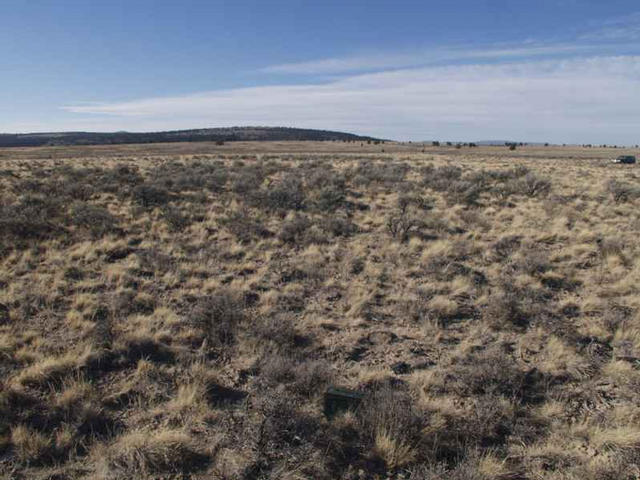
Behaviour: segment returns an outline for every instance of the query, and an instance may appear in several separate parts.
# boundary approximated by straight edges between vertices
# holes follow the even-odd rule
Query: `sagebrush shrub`
[[[268,188],[264,193],[264,199],[269,209],[276,210],[300,210],[304,208],[305,194],[303,184],[299,178],[292,176],[288,176]]]
[[[211,348],[221,348],[230,346],[235,342],[237,330],[240,323],[245,317],[245,304],[244,297],[237,291],[230,289],[221,289],[211,295],[201,298],[197,303],[191,316],[193,324],[201,328]]]
[[[551,181],[545,178],[536,175],[532,173],[528,173],[517,182],[521,192],[530,197],[542,197],[547,195],[551,190]]]
[[[406,163],[386,162],[376,163],[369,161],[361,161],[358,166],[349,173],[355,185],[363,187],[375,183],[384,186],[392,186],[403,181],[410,168]]]
[[[140,185],[134,188],[132,194],[134,201],[144,207],[151,207],[164,205],[169,202],[170,198],[169,191],[165,188],[152,185],[144,184],[145,185]]]
[[[333,212],[344,205],[346,197],[345,190],[334,185],[326,186],[313,193],[310,199],[317,211],[324,212]]]
[[[284,242],[292,244],[301,245],[304,243],[304,237],[313,224],[309,218],[303,214],[295,214],[295,215],[286,219],[283,223],[280,231],[278,234],[278,238]]]
[[[0,235],[10,240],[19,241],[33,239],[41,239],[63,231],[61,225],[65,223],[64,218],[64,212],[60,200],[56,198],[47,198],[43,196],[30,194],[22,197],[16,203],[0,206]]]
[[[267,237],[273,234],[263,224],[260,218],[252,214],[248,208],[241,207],[230,211],[227,215],[219,219],[220,224],[230,231],[242,244],[247,244],[256,239]]]
[[[606,190],[607,192],[615,203],[621,203],[629,201],[635,198],[640,197],[640,189],[639,189],[628,183],[619,181],[615,179],[611,179],[606,185]]]
[[[348,217],[333,215],[321,221],[322,229],[327,232],[336,237],[347,237],[353,235],[358,232],[358,226]]]
[[[235,194],[244,195],[250,194],[255,195],[259,190],[264,180],[265,176],[264,172],[257,168],[253,168],[245,167],[234,175],[231,182],[231,189]]]
[[[73,203],[70,210],[70,217],[71,223],[77,226],[89,231],[94,238],[98,238],[115,230],[117,223],[116,218],[106,209],[102,207],[78,201]]]
[[[171,231],[178,232],[183,230],[188,227],[191,223],[191,218],[183,214],[179,208],[172,205],[167,205],[163,208],[162,215],[163,219],[166,221]]]
[[[393,469],[406,466],[416,461],[419,455],[418,446],[424,422],[422,417],[417,413],[409,392],[402,388],[392,384],[374,385],[373,390],[367,393],[357,413],[360,425],[374,452],[384,460],[388,468]]]

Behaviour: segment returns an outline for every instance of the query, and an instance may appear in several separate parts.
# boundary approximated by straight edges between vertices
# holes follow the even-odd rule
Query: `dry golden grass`
[[[207,459],[206,455],[198,451],[191,437],[186,433],[176,430],[158,430],[153,431],[134,431],[119,437],[117,441],[103,449],[100,447],[95,450],[98,476],[104,478],[120,478],[133,475],[141,477],[177,472],[198,471]]]
[[[426,147],[416,144],[248,143],[144,145],[0,150],[0,474],[10,478],[379,479],[452,480],[499,479],[587,480],[640,478],[640,196],[638,167],[608,164],[622,150],[563,147],[482,148]],[[360,390],[365,396],[361,407],[327,418],[323,411],[323,394],[331,384]]]
[[[15,450],[17,457],[24,462],[39,462],[46,456],[52,454],[52,449],[51,440],[45,435],[24,425],[16,425],[11,432],[11,443]]]

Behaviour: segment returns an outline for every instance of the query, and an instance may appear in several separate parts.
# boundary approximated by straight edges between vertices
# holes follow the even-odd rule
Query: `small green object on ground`
[[[324,413],[327,418],[332,418],[339,413],[350,410],[354,410],[358,407],[364,396],[364,393],[337,387],[329,387],[325,393],[324,404]]]

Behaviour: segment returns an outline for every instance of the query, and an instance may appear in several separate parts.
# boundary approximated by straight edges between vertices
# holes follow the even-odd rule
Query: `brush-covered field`
[[[375,479],[458,480],[531,479],[628,480],[640,478],[640,178],[637,166],[611,165],[607,160],[622,151],[554,147],[494,148],[423,148],[417,145],[326,144],[197,144],[0,150],[0,477],[15,479]],[[329,385],[363,392],[360,406],[326,418],[322,399]]]

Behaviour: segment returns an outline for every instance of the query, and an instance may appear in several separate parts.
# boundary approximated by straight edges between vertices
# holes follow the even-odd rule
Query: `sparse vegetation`
[[[0,204],[0,476],[10,478],[89,478],[338,479],[493,480],[497,479],[588,480],[636,478],[640,467],[640,265],[638,206],[640,187],[633,166],[623,169],[598,162],[599,148],[539,146],[453,148],[451,143],[399,145],[371,140],[351,145],[335,142],[313,148],[293,142],[285,155],[266,143],[259,154],[233,146],[198,144],[68,148],[3,151]],[[360,391],[363,401],[330,417],[324,415],[323,396],[329,385]]]

